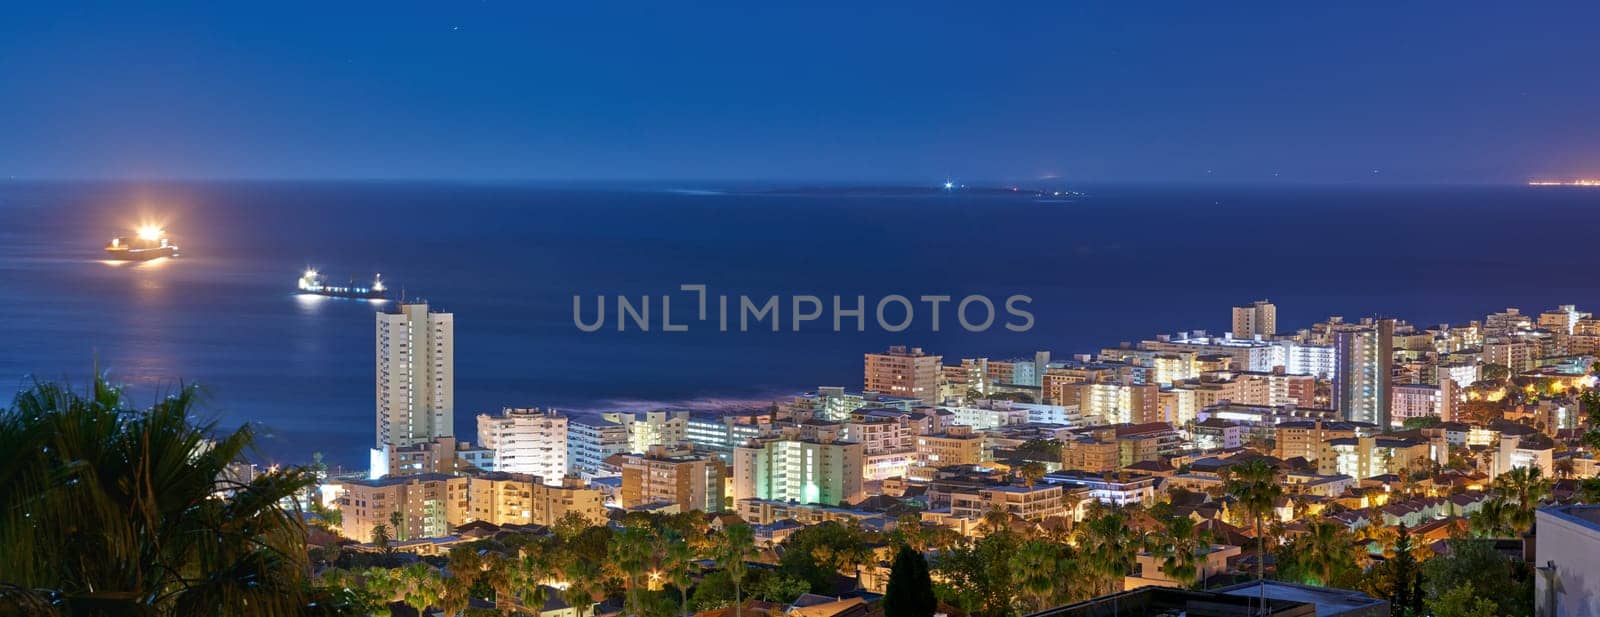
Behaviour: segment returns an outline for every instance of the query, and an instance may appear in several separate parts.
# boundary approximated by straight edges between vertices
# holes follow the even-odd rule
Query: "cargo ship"
[[[135,237],[115,237],[104,248],[110,259],[122,261],[144,261],[161,258],[179,256],[178,247],[167,238],[163,229],[153,225],[147,225],[137,228]]]
[[[331,297],[363,299],[386,299],[387,289],[382,281],[381,274],[375,275],[374,280],[370,286],[359,286],[352,283],[346,286],[328,285],[324,276],[314,269],[307,269],[297,283],[299,292]]]

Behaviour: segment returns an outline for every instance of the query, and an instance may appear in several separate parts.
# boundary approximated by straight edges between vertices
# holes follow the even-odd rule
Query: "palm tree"
[[[693,582],[691,567],[697,558],[694,548],[684,539],[673,536],[667,536],[663,567],[667,580],[673,584],[679,591],[681,609],[683,617],[688,617],[690,613],[688,599],[688,591]]]
[[[402,600],[405,604],[417,610],[419,615],[425,614],[427,608],[436,605],[439,601],[439,589],[434,585],[432,568],[423,563],[417,562],[397,571],[401,590]]]
[[[569,586],[563,592],[563,599],[577,611],[577,617],[585,617],[585,611],[594,609],[594,594],[605,590],[605,577],[602,566],[593,559],[579,558],[571,562],[565,572]]]
[[[392,554],[394,550],[391,544],[391,538],[388,526],[383,524],[378,524],[373,527],[370,535],[371,543],[382,551],[386,555]]]
[[[1353,542],[1350,533],[1343,525],[1332,521],[1314,520],[1308,524],[1308,532],[1295,541],[1296,558],[1309,572],[1315,575],[1317,579],[1314,583],[1321,586],[1334,586],[1339,573],[1351,571],[1357,567]]]
[[[1536,466],[1515,467],[1494,479],[1494,487],[1513,507],[1506,520],[1515,532],[1525,531],[1531,527],[1534,521],[1534,512],[1542,500],[1548,497],[1551,487],[1551,481],[1543,476],[1542,469]]]
[[[388,519],[396,539],[402,542],[406,540],[405,520],[400,511],[396,510],[391,513]]]
[[[1036,461],[1030,461],[1020,466],[1017,470],[1017,476],[1024,481],[1025,485],[1030,489],[1034,487],[1037,481],[1043,478],[1047,473],[1046,467],[1041,463]]]
[[[1117,510],[1108,510],[1092,518],[1087,519],[1076,530],[1078,541],[1085,569],[1095,575],[1095,595],[1102,595],[1114,591],[1115,587],[1131,570],[1131,564],[1137,551],[1137,547],[1125,514]]]
[[[739,523],[724,527],[715,545],[715,559],[719,566],[727,572],[735,587],[735,617],[742,617],[742,583],[747,570],[746,562],[754,556],[756,551],[754,544],[752,529],[747,524]]]
[[[387,568],[371,567],[363,574],[362,581],[364,588],[385,604],[402,600],[405,592],[405,586],[404,581],[399,570],[392,570]]]
[[[1162,529],[1146,538],[1148,551],[1161,560],[1158,567],[1163,574],[1187,589],[1196,585],[1201,555],[1210,545],[1209,533],[1199,529],[1193,519],[1186,517],[1175,517],[1166,520]]]
[[[548,592],[543,583],[549,577],[549,569],[544,552],[531,545],[525,549],[521,558],[510,563],[509,586],[513,596],[519,598],[522,605],[536,613],[540,611],[548,599]]]
[[[984,531],[985,536],[1004,532],[1009,530],[1012,515],[999,505],[995,505],[991,507],[982,515],[980,525]]]
[[[487,583],[494,593],[494,608],[504,615],[512,615],[516,610],[515,591],[513,587],[512,571],[513,563],[505,557],[497,553],[489,552],[483,556],[479,579]]]
[[[1022,545],[1018,551],[1011,556],[1009,569],[1012,576],[1012,582],[1018,591],[1028,599],[1029,612],[1035,612],[1058,605],[1072,596],[1068,581],[1074,572],[1072,555],[1069,547],[1045,540],[1030,540]]]
[[[195,422],[197,390],[184,386],[146,410],[130,409],[121,392],[98,377],[83,395],[59,384],[39,382],[17,395],[11,408],[0,413],[0,559],[8,584],[58,595],[69,613],[172,614],[224,613],[250,615],[296,614],[304,609],[309,586],[305,531],[292,500],[315,480],[300,468],[266,472],[245,483],[230,472],[254,441],[249,426],[225,434],[213,422]]]
[[[1245,463],[1231,466],[1224,471],[1227,479],[1224,485],[1225,492],[1233,496],[1253,521],[1257,546],[1257,581],[1264,581],[1264,559],[1266,543],[1263,534],[1263,519],[1271,512],[1278,497],[1282,495],[1283,489],[1276,481],[1276,469],[1263,459],[1256,459]],[[1261,584],[1261,604],[1265,607],[1265,585]]]
[[[1487,500],[1480,506],[1479,510],[1469,515],[1469,525],[1473,534],[1482,537],[1507,537],[1515,534],[1515,528],[1512,523],[1515,506],[1500,496],[1495,496]]]
[[[648,527],[640,525],[631,525],[624,528],[622,532],[613,537],[610,553],[610,560],[615,563],[624,576],[625,592],[625,613],[641,614],[640,606],[639,589],[641,585],[647,584],[644,578],[646,574],[655,564],[656,533]]]
[[[452,572],[449,576],[438,570],[430,570],[432,578],[430,582],[436,593],[436,606],[443,612],[445,617],[454,617],[467,609],[470,604],[470,580],[466,577]]]

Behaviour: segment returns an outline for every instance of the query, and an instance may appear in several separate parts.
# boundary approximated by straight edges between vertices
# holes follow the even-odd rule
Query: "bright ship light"
[[[302,277],[298,282],[299,289],[305,291],[315,291],[321,287],[318,281],[318,272],[314,269],[307,268]]]
[[[155,241],[160,239],[164,234],[164,230],[160,227],[156,225],[141,225],[136,232],[138,239],[146,241]]]

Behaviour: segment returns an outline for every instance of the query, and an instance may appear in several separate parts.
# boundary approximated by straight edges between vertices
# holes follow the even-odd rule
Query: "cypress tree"
[[[893,563],[882,606],[886,617],[931,617],[937,609],[937,601],[934,593],[928,565],[922,554],[907,545],[901,545]]]

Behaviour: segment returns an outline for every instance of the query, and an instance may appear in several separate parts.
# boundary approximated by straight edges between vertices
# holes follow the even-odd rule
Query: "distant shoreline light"
[[[1590,187],[1600,187],[1600,179],[1578,179],[1569,181],[1559,180],[1532,180],[1527,183],[1528,186],[1567,186]]]

